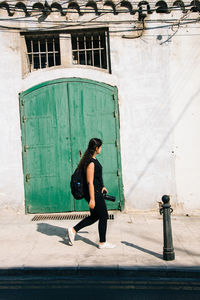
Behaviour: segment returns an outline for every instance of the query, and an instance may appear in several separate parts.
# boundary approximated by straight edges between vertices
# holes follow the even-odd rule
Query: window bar
[[[30,66],[31,68],[31,72],[33,68],[34,70],[34,64],[33,51],[33,41],[31,38],[31,51],[32,61],[32,65]]]
[[[48,47],[47,38],[45,39],[46,49],[46,68],[49,67],[48,58]]]
[[[94,54],[93,41],[93,35],[91,35],[91,44],[92,48],[91,46],[92,50],[92,66],[94,66]]]
[[[87,50],[86,43],[86,34],[84,34],[84,46],[85,52],[84,50],[85,54],[85,65],[87,65],[87,53],[86,48]]]
[[[100,64],[100,68],[102,68],[102,64],[101,55],[101,37],[100,32],[98,37],[99,39],[99,58]]]
[[[108,33],[106,30],[105,35],[105,46],[104,50],[105,62],[105,68],[110,72],[111,72],[110,69],[109,52],[108,54],[109,49],[108,44]]]
[[[53,55],[54,63],[54,67],[56,65],[55,54],[55,39],[54,38],[52,39],[53,43]]]
[[[38,40],[38,44],[39,56],[39,66],[41,70],[41,57],[40,44],[40,40]]]
[[[80,64],[79,50],[79,37],[77,34],[77,54],[78,60],[78,64]]]

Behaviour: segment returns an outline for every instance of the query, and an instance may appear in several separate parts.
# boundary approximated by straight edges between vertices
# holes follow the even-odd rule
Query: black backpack
[[[71,187],[71,192],[75,199],[79,200],[83,198],[84,198],[84,173],[82,169],[77,168],[73,174],[72,173],[70,185]]]

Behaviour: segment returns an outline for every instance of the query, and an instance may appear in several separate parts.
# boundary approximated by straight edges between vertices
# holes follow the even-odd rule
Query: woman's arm
[[[94,209],[95,205],[95,201],[94,184],[94,164],[92,161],[88,166],[86,170],[86,174],[87,182],[89,190],[90,201],[89,202],[89,207],[90,209]]]

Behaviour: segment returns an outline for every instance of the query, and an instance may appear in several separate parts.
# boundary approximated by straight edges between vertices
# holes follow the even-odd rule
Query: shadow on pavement
[[[66,235],[67,231],[66,228],[64,228],[53,225],[45,223],[38,223],[37,226],[37,231],[41,233],[45,234],[49,236],[56,236],[60,237],[64,239]]]
[[[61,243],[69,245],[68,243],[69,243],[68,237],[66,236],[67,234],[67,229],[65,228],[60,227],[46,223],[38,223],[37,226],[37,231],[46,235],[51,236],[57,236],[63,239],[63,241],[60,241]],[[77,234],[75,238],[76,241],[80,240],[86,243],[87,244],[97,247],[97,244],[93,242],[87,238],[83,237],[78,234]],[[89,233],[86,231],[80,231],[80,233]]]
[[[150,250],[143,248],[132,243],[127,242],[125,241],[121,241],[121,243],[127,246],[129,246],[141,251],[147,253],[156,257],[163,260],[163,256],[160,254]]]
[[[76,234],[75,240],[78,241],[76,240],[80,240],[86,243],[87,244],[91,245],[95,247],[98,247],[98,245],[92,241],[87,238],[83,237],[78,234]]]
[[[174,238],[174,249],[175,251],[179,251],[185,253],[186,255],[197,256],[197,257],[200,256],[200,253],[195,252],[190,249],[190,250],[187,249],[183,247],[181,248],[177,246],[176,245],[176,241]],[[140,237],[146,240],[148,240],[152,242],[152,241],[157,243],[158,241],[157,239],[146,235],[140,235]]]

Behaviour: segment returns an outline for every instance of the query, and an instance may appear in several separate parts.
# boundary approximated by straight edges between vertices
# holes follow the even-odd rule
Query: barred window
[[[86,31],[88,32],[79,32],[73,33],[71,34],[72,48],[73,64],[88,65],[97,67],[105,69],[108,69],[107,48],[108,50],[107,43],[107,32],[105,31],[90,31],[92,32]]]
[[[60,52],[59,35],[54,35],[50,34],[52,35],[34,35],[30,36],[30,35],[25,36],[27,49],[27,58],[29,67],[29,71],[55,66],[61,64]]]

